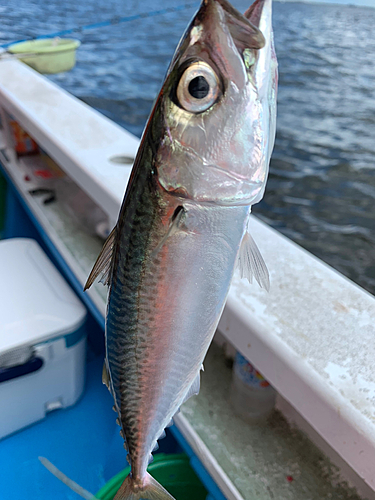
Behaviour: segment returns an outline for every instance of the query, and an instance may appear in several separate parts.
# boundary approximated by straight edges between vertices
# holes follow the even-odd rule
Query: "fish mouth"
[[[253,183],[255,186],[257,183],[252,181],[248,181],[246,176],[238,173],[236,173],[230,170],[226,170],[226,169],[215,164],[206,164],[205,167],[219,172],[225,176],[239,183],[247,183],[245,184]]]
[[[229,169],[224,168],[215,163],[212,163],[208,161],[201,155],[191,147],[188,146],[177,139],[175,139],[175,143],[179,144],[179,147],[183,150],[190,156],[199,162],[205,170],[208,169],[217,171],[220,174],[239,184],[254,185],[263,185],[265,180],[255,181],[248,180],[248,175],[242,175]],[[194,169],[190,169],[190,174],[198,180],[201,179],[199,175]]]
[[[243,206],[253,205],[259,201],[259,195],[262,191],[264,187],[265,182],[257,182],[251,181],[231,173],[228,176],[231,182],[228,187],[228,182],[223,181],[208,191],[200,189],[200,185],[192,185],[188,187],[184,186],[178,186],[170,183],[166,183],[159,179],[158,180],[159,187],[165,192],[180,199],[182,204],[185,199],[192,203],[202,205],[210,205],[226,207]],[[221,173],[227,173],[224,169]]]
[[[187,164],[186,173],[184,177],[163,175],[163,172],[159,170],[158,183],[162,190],[181,199],[186,199],[194,203],[203,204],[209,204],[217,206],[239,206],[250,205],[259,200],[259,194],[264,189],[265,183],[265,178],[256,179],[259,175],[256,170],[250,175],[242,174],[223,167],[213,162],[208,161],[191,148],[188,148],[190,157],[194,158],[202,167],[193,169],[191,165]]]

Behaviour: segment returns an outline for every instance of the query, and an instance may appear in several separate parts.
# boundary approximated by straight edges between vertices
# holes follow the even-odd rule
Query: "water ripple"
[[[375,9],[340,5],[289,3],[274,3],[274,31],[280,70],[277,135],[266,194],[263,201],[253,210],[270,224],[375,294],[375,139],[375,67],[374,63],[375,45],[373,30],[375,23]],[[54,81],[136,134],[140,135],[174,49],[194,10],[192,9],[156,18],[149,18],[79,34],[82,44],[78,54],[77,66],[71,72],[51,77]],[[2,15],[0,38],[2,43],[17,39],[95,22],[113,17],[175,5],[174,0],[152,1],[94,0],[87,2],[49,0],[8,0],[6,9],[0,7]],[[250,0],[233,0],[235,6],[244,12]]]

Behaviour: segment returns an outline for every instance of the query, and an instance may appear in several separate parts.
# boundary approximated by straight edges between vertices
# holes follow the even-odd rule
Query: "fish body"
[[[88,280],[87,289],[101,272],[109,288],[106,322],[106,345],[105,380],[113,396],[131,464],[131,472],[114,499],[121,500],[139,499],[164,500],[174,498],[146,473],[151,453],[164,429],[183,402],[198,391],[201,366],[221,315],[235,268],[239,258],[244,275],[253,274],[262,283],[257,271],[263,264],[246,229],[251,208],[263,195],[274,137],[277,67],[273,49],[271,21],[271,0],[257,0],[243,16],[224,0],[204,0],[179,44],[144,132],[117,224],[107,241]]]
[[[175,230],[159,248],[160,243],[168,232],[171,218],[181,205],[181,200],[161,192],[161,188],[153,187],[151,183],[142,190],[139,201],[122,221],[110,292],[106,335],[107,361],[110,368],[111,388],[124,430],[134,475],[143,475],[149,461],[150,454],[163,430],[167,426],[195,380],[199,375],[203,360],[214,333],[222,311],[232,275],[249,210],[247,206],[217,207],[186,201],[176,216],[180,218]]]

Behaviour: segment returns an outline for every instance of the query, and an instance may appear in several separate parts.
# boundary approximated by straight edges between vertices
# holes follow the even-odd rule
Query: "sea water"
[[[371,292],[375,293],[375,69],[374,63],[375,41],[372,30],[375,23],[375,9],[342,5],[273,2],[273,21],[280,76],[279,82],[277,132],[275,147],[270,166],[270,174],[264,198],[253,210],[254,214]],[[50,77],[53,81],[100,111],[135,134],[140,136],[176,45],[195,8],[106,27],[69,34],[83,42],[77,54],[77,65],[72,71]],[[113,18],[183,4],[174,0],[126,0],[91,0],[87,2],[49,0],[9,0],[1,6],[0,43],[72,28]],[[250,0],[233,0],[233,5],[242,11],[248,7]]]

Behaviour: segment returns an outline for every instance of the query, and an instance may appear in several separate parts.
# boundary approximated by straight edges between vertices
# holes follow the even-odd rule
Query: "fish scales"
[[[269,285],[268,272],[254,241],[246,229],[252,205],[263,197],[275,132],[277,65],[273,44],[271,20],[271,0],[258,0],[242,15],[225,0],[204,0],[181,40],[167,73],[165,81],[149,118],[134,165],[116,227],[109,237],[87,281],[87,289],[99,275],[109,287],[106,321],[106,359],[103,380],[111,391],[130,458],[131,472],[115,495],[115,500],[173,500],[172,496],[146,472],[149,459],[159,437],[183,402],[198,391],[201,366],[222,313],[235,267],[238,262],[241,274],[251,281],[253,276],[266,289]]]

